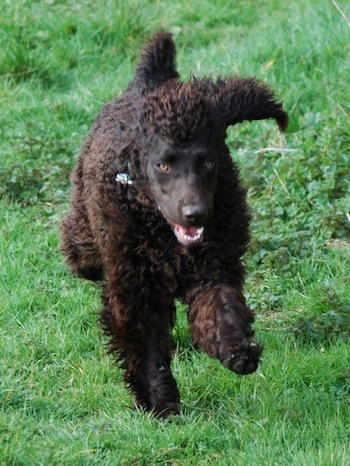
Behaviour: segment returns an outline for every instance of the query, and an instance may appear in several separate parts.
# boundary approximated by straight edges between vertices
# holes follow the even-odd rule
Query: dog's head
[[[175,144],[160,138],[152,138],[153,142],[147,164],[147,175],[151,193],[161,212],[172,227],[179,242],[187,246],[193,245],[202,241],[205,226],[213,214],[213,199],[216,188],[218,167],[216,146],[212,143],[210,134],[202,134],[198,138],[185,144]]]
[[[230,77],[227,81],[219,80],[215,82],[211,79],[193,80],[184,84],[170,79],[164,85],[144,96],[141,111],[141,119],[145,140],[143,144],[147,151],[147,176],[151,194],[163,215],[172,227],[179,242],[187,246],[191,246],[200,243],[204,236],[204,230],[213,213],[214,197],[218,180],[219,162],[223,149],[228,157],[228,151],[225,145],[226,128],[244,120],[256,120],[274,117],[283,131],[287,125],[287,115],[282,109],[282,105],[276,102],[273,92],[266,86],[252,78],[244,79]]]

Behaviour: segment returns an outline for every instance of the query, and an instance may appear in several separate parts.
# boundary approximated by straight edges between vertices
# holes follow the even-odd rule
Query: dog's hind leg
[[[86,217],[80,212],[73,208],[71,212],[67,215],[62,224],[61,229],[61,234],[62,238],[61,245],[61,249],[66,258],[67,263],[77,276],[91,280],[99,280],[103,278],[103,271],[101,259],[96,245],[93,239]]]
[[[92,280],[99,280],[103,278],[103,270],[102,263],[98,248],[92,234],[84,202],[82,158],[80,159],[72,177],[72,206],[71,210],[67,215],[61,225],[61,252],[65,255],[67,263],[75,274],[80,277]]]

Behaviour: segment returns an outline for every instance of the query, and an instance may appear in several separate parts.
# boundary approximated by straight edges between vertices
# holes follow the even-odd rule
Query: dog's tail
[[[175,61],[176,49],[171,34],[163,31],[157,33],[150,39],[148,43],[143,49],[141,53],[141,58],[138,66],[136,70],[135,82],[139,90],[144,93],[152,91],[169,79],[178,78],[178,74]]]

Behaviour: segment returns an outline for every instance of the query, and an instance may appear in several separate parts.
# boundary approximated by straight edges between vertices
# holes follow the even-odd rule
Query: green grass
[[[350,175],[350,65],[349,26],[331,0],[295,0],[291,2],[201,0],[172,2],[124,0],[116,1],[4,0],[0,7],[0,156],[0,465],[13,465],[251,465],[342,466],[350,464],[350,358],[349,354],[350,334]],[[71,276],[58,252],[58,224],[68,208],[70,172],[94,117],[104,103],[123,90],[131,76],[144,39],[161,27],[173,32],[178,48],[178,62],[181,76],[237,73],[257,76],[273,85],[291,115],[290,131],[281,137],[271,122],[246,123],[229,130],[228,141],[248,189],[253,215],[251,248],[245,259],[248,271],[246,294],[257,314],[256,331],[265,347],[262,364],[255,375],[239,378],[191,346],[184,312],[180,308],[175,333],[178,348],[172,365],[182,394],[182,415],[163,423],[132,409],[132,399],[111,359],[107,357],[96,317],[101,304],[99,287]],[[349,20],[350,7],[341,0],[337,3]]]

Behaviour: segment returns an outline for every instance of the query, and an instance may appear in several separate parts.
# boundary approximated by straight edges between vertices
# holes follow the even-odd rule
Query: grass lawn
[[[344,0],[243,1],[205,0],[181,1],[91,0],[2,0],[0,7],[0,355],[0,465],[140,465],[350,466],[350,30],[350,5]],[[140,48],[147,37],[160,28],[172,31],[178,48],[178,64],[181,77],[230,74],[253,75],[270,83],[284,102],[292,123],[283,137],[269,121],[239,124],[228,132],[228,143],[247,187],[253,215],[251,248],[245,258],[248,271],[246,294],[257,315],[256,333],[265,346],[262,365],[254,375],[240,378],[191,346],[184,311],[180,303],[175,333],[177,349],[172,367],[182,395],[182,415],[161,422],[131,408],[133,399],[123,385],[121,375],[107,355],[97,320],[100,304],[99,286],[72,277],[59,254],[58,226],[69,205],[69,175],[95,115],[105,103],[123,90],[132,75]]]

